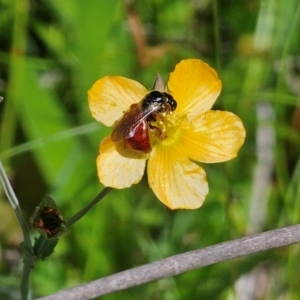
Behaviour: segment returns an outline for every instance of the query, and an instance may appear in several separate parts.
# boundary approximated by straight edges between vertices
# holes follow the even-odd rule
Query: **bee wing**
[[[130,138],[130,137],[134,136],[136,129],[140,123],[144,121],[150,114],[157,110],[157,107],[151,107],[147,110],[141,111],[139,104],[135,104],[130,107],[129,111],[125,113],[123,117],[118,121],[112,133],[111,137],[112,141],[116,142],[117,141]]]

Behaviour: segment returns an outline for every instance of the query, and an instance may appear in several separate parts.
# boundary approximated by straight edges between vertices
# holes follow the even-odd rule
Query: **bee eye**
[[[167,102],[171,109],[171,111],[173,111],[177,108],[177,104],[176,100],[172,97],[173,96],[167,93],[163,93],[167,100],[166,102]]]
[[[170,105],[173,111],[174,110],[177,108],[177,102],[172,98],[170,101]]]

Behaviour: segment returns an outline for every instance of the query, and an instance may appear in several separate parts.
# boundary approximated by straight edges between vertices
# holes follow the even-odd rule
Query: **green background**
[[[147,177],[131,188],[112,192],[80,221],[61,237],[54,254],[44,262],[39,262],[33,271],[32,288],[34,296],[45,295],[172,255],[204,247],[253,233],[299,223],[300,219],[300,104],[300,4],[298,0],[225,1],[159,0],[132,1],[102,0],[50,0],[46,1],[24,0],[0,0],[0,93],[5,99],[0,105],[0,155],[25,215],[28,220],[43,197],[48,194],[56,200],[64,218],[68,219],[88,202],[103,188],[97,179],[95,162],[100,141],[112,130],[95,122],[88,110],[87,91],[98,78],[107,75],[119,75],[134,79],[150,89],[157,73],[161,74],[165,80],[180,60],[186,58],[200,58],[216,69],[223,83],[223,90],[213,109],[234,111],[243,121],[247,132],[247,138],[236,159],[222,164],[203,165],[208,177],[210,192],[202,208],[192,211],[171,211],[157,200],[148,186]],[[103,300],[126,299],[235,299],[237,283],[244,274],[260,283],[261,287],[255,286],[255,299],[300,299],[299,244],[214,265],[102,297]],[[21,265],[19,247],[22,237],[17,222],[5,196],[0,189],[0,299],[16,299]],[[144,35],[134,36],[133,29],[143,31]]]

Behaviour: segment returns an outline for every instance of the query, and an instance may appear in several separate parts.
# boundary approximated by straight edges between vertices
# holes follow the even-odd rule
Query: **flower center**
[[[166,112],[160,113],[156,115],[156,119],[155,121],[151,121],[149,122],[150,134],[150,138],[152,142],[153,146],[154,145],[158,143],[167,143],[171,142],[174,138],[177,130],[181,122],[175,110],[170,112]]]

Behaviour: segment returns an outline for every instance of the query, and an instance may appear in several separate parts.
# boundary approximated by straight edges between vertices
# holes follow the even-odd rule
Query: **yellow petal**
[[[195,209],[200,207],[204,201],[208,191],[208,185],[205,173],[203,169],[197,165],[181,155],[178,151],[165,147],[155,147],[151,153],[148,164],[148,176],[149,184],[158,199],[171,209]]]
[[[138,82],[133,80],[118,76],[107,76],[97,80],[88,92],[88,96],[89,106],[92,116],[99,122],[107,126],[111,126],[119,119],[123,116],[124,112],[128,110],[131,104],[140,102],[144,96],[148,93],[147,89]]]
[[[199,162],[212,163],[227,161],[237,156],[238,151],[244,142],[246,133],[242,121],[233,113],[225,111],[209,111],[193,120],[193,124],[182,125],[187,127],[181,132],[180,143],[182,152],[191,159]]]
[[[222,84],[215,70],[210,67],[209,65],[198,59],[188,59],[182,61],[176,65],[175,70],[170,75],[168,83],[168,89],[169,91],[177,102],[177,107],[176,111],[180,116],[185,114],[190,121],[195,117],[211,109],[218,96],[220,93]]]
[[[144,173],[147,155],[135,153],[135,152],[125,149],[122,143],[115,143],[111,141],[110,136],[108,136],[101,142],[99,151],[100,153],[97,159],[96,163],[98,172],[98,176],[100,181],[103,185],[119,189],[125,188],[137,183],[140,181]]]

